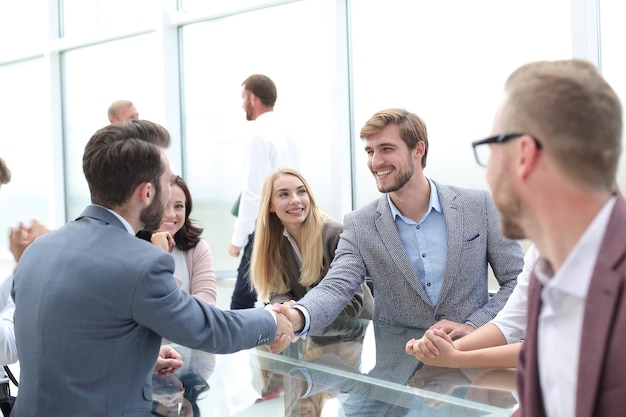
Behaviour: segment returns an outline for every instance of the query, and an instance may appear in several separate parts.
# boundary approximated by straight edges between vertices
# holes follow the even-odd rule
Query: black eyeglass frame
[[[497,143],[503,143],[508,141],[514,139],[527,135],[531,137],[535,143],[538,149],[542,149],[542,145],[540,141],[535,137],[526,133],[519,133],[507,133],[494,136],[472,142],[472,146],[474,153],[475,158],[477,163],[481,166],[486,167],[487,166],[480,161],[476,148],[481,145],[485,145]]]

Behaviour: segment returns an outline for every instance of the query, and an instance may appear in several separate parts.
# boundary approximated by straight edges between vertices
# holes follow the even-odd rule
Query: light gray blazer
[[[162,338],[196,349],[217,353],[227,353],[267,343],[274,340],[276,326],[271,314],[263,309],[231,311],[221,311],[178,289],[173,278],[174,260],[172,256],[156,246],[129,233],[116,216],[101,207],[92,205],[87,207],[78,219],[59,229],[37,239],[24,253],[14,274],[15,328],[21,371],[19,393],[12,415],[17,417],[50,415],[71,416],[150,416],[152,402],[151,379]]]
[[[487,323],[502,308],[516,284],[516,278],[523,266],[523,251],[518,243],[504,238],[500,232],[498,213],[488,192],[449,186],[435,182],[445,219],[448,249],[444,282],[438,304],[433,307],[411,265],[402,244],[385,194],[360,209],[344,216],[344,228],[331,267],[323,281],[298,302],[307,309],[311,317],[311,331],[327,326],[351,299],[354,293],[367,275],[372,279],[375,304],[374,319],[420,328],[427,328],[442,318],[462,323],[468,321],[477,326]],[[501,288],[492,298],[488,298],[488,263],[492,268]]]

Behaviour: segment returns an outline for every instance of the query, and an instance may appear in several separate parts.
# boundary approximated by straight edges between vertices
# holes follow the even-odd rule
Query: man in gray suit
[[[294,334],[286,317],[265,309],[221,311],[178,289],[173,278],[174,262],[172,256],[149,243],[134,236],[141,229],[153,230],[158,226],[170,193],[171,170],[165,149],[169,143],[169,134],[164,128],[151,122],[134,120],[129,122],[110,125],[96,132],[84,149],[83,168],[90,190],[92,202],[76,220],[59,229],[37,239],[24,253],[14,273],[15,327],[21,370],[19,395],[12,415],[17,417],[46,415],[73,416],[150,416],[152,402],[151,379],[162,338],[196,349],[218,353],[227,353],[273,342],[277,350]]]
[[[344,307],[368,275],[374,286],[375,319],[414,327],[442,329],[453,338],[460,337],[491,320],[502,307],[515,286],[517,276],[523,267],[523,251],[518,243],[504,238],[500,233],[498,213],[487,191],[471,190],[444,185],[424,176],[428,147],[426,126],[418,116],[403,109],[388,109],[375,113],[360,131],[368,157],[368,165],[382,194],[381,198],[344,217],[344,227],[331,268],[321,283],[291,308],[284,304],[282,310],[294,323],[294,330],[305,333],[328,325]],[[500,285],[499,291],[491,299],[488,294],[488,263],[492,268]]]

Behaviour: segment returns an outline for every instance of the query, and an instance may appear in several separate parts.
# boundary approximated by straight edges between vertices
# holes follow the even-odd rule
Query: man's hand
[[[151,242],[165,251],[171,253],[175,245],[174,237],[168,232],[156,232],[151,235]]]
[[[38,237],[51,231],[44,225],[33,219],[30,226],[26,227],[21,221],[16,228],[10,228],[9,240],[10,242],[10,249],[16,262],[18,262],[26,248]]]
[[[241,247],[233,245],[232,243],[229,243],[227,247],[228,254],[234,257],[238,257],[239,256],[241,251]]]
[[[295,304],[295,301],[291,300],[283,303],[275,305],[274,308],[279,308],[281,313],[287,317],[292,324],[294,332],[300,332],[304,329],[305,320],[302,312],[296,308],[292,308],[292,305]]]
[[[267,305],[266,309],[272,312],[276,320],[277,325],[276,334],[274,342],[268,345],[269,351],[273,353],[280,353],[286,348],[294,337],[294,333],[292,324],[285,315],[281,314],[279,305],[271,306]]]
[[[449,320],[444,319],[438,322],[431,326],[429,330],[435,330],[435,329],[444,331],[445,333],[449,335],[451,339],[455,340],[470,333],[476,329],[474,327],[468,324],[457,323]]]
[[[182,367],[183,363],[183,356],[169,345],[163,345],[160,349],[155,368],[155,372],[162,376],[174,374],[176,372]]]

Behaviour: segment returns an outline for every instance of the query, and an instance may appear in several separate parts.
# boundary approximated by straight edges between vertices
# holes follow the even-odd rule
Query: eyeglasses
[[[488,163],[490,155],[490,146],[479,146],[482,145],[487,145],[497,143],[501,143],[527,135],[532,138],[536,145],[537,149],[542,149],[542,144],[538,139],[531,135],[524,133],[507,133],[472,142],[472,145],[476,161],[481,166],[486,167]]]

